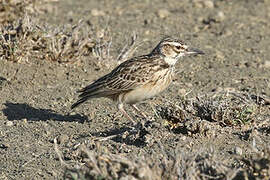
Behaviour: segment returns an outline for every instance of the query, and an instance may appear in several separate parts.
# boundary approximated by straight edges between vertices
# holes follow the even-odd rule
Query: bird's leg
[[[144,112],[143,112],[134,104],[131,105],[136,112],[140,114],[146,119],[147,119],[147,117]]]
[[[133,124],[137,124],[136,123],[128,114],[123,107],[123,103],[119,103],[121,104],[118,104],[118,109],[122,112],[125,117],[126,117],[131,121],[132,121]]]

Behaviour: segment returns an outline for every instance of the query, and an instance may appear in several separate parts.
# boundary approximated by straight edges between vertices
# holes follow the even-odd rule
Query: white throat
[[[164,59],[166,63],[170,65],[171,66],[175,65],[178,59],[176,58],[169,57],[165,57]]]

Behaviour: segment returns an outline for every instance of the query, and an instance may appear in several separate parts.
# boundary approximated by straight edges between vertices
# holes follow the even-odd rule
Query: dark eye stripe
[[[186,49],[182,46],[175,46],[175,49],[180,50],[184,50]]]

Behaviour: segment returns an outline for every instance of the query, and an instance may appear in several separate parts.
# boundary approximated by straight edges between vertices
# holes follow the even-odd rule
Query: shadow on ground
[[[69,122],[76,121],[80,123],[82,123],[88,120],[87,116],[83,116],[78,114],[72,115],[62,115],[57,113],[50,109],[39,109],[32,107],[27,104],[23,103],[17,103],[7,102],[3,105],[7,106],[3,110],[4,115],[6,116],[8,120],[12,121],[13,120],[20,120],[25,118],[30,121],[43,121],[50,120],[61,121],[65,121]]]

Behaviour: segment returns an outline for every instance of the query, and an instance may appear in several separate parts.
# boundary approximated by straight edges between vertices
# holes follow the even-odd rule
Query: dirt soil
[[[0,60],[0,179],[153,179],[270,179],[270,161],[269,138],[270,128],[270,0],[239,0],[235,1],[223,0],[207,1],[193,0],[172,1],[144,0],[135,1],[123,0],[112,1],[108,0],[66,0],[64,1],[47,1],[44,6],[35,8],[40,12],[29,13],[30,20],[35,19],[36,26],[45,24],[56,32],[60,29],[82,24],[80,30],[88,39],[93,39],[94,44],[90,52],[76,57],[72,55],[80,50],[72,51],[67,58],[48,55],[45,42],[43,48],[26,48],[14,56],[15,61],[3,56]],[[119,113],[115,104],[108,99],[94,99],[71,112],[70,107],[77,99],[77,90],[109,72],[120,63],[117,58],[125,46],[129,47],[133,33],[137,34],[138,47],[133,56],[149,53],[164,36],[178,37],[188,44],[205,52],[205,56],[188,57],[181,59],[176,66],[177,73],[171,86],[162,94],[137,106],[147,114],[148,120],[142,117],[126,105],[127,112],[137,121],[136,127]],[[32,43],[34,38],[25,42]],[[99,41],[110,42],[104,44]]]

